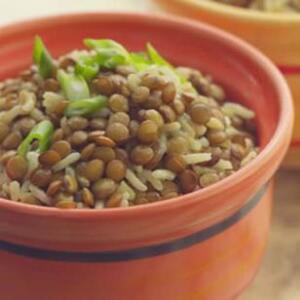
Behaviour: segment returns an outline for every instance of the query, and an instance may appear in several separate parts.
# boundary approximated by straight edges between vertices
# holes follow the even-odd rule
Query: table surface
[[[300,190],[298,187],[300,180],[300,172],[286,171],[280,171],[277,177],[275,206],[271,232],[268,250],[257,278],[242,298],[242,300],[300,300],[300,259],[298,259],[300,251]],[[138,11],[142,12],[146,11],[159,12],[159,8],[148,0],[88,0],[84,1],[80,0],[28,0],[24,1],[4,0],[0,0],[0,7],[1,15],[0,24],[4,24],[32,17],[59,13],[64,12],[97,11],[109,10],[126,11]]]

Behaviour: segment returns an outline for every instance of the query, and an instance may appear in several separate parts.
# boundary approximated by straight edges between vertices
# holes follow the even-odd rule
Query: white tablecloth
[[[51,15],[53,14],[67,12],[94,11],[114,10],[115,11],[156,11],[160,9],[150,0],[0,0],[0,10],[1,14],[0,19],[0,25],[37,16]]]

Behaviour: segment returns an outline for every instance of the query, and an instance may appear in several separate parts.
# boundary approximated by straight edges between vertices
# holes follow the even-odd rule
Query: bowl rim
[[[92,12],[59,14],[42,17],[28,19],[2,26],[0,36],[31,29],[40,26],[51,25],[56,22],[65,22],[69,23],[73,21],[78,22],[86,20],[97,20],[100,18],[111,21],[119,21],[121,17],[124,21],[132,21],[145,23],[150,25],[153,24],[171,25],[179,27],[184,27],[190,31],[203,31],[218,38],[221,42],[228,43],[237,50],[248,57],[252,57],[253,62],[269,76],[279,96],[279,110],[278,123],[274,133],[269,142],[253,161],[235,173],[204,189],[196,191],[170,199],[153,203],[123,208],[106,208],[101,210],[91,209],[75,209],[63,210],[52,207],[45,207],[29,205],[0,198],[0,208],[10,212],[34,216],[50,216],[56,218],[76,219],[95,218],[100,217],[104,219],[113,217],[120,218],[130,218],[141,215],[145,216],[163,212],[173,209],[177,209],[181,207],[190,206],[197,202],[205,203],[207,199],[229,190],[255,173],[277,152],[282,148],[282,143],[285,139],[286,133],[290,134],[294,117],[291,94],[287,84],[280,72],[268,58],[248,43],[237,37],[213,26],[179,17],[147,13],[117,12]]]
[[[188,0],[155,0],[156,2],[161,3],[167,3],[169,6],[172,2],[175,4],[186,6],[192,9],[198,9],[205,10],[211,13],[217,13],[225,16],[229,18],[235,18],[245,22],[246,21],[250,21],[260,23],[271,23],[275,25],[281,26],[283,24],[300,24],[300,13],[284,13],[268,12],[252,10],[247,9],[240,7],[236,7],[226,4],[222,3],[218,3],[210,1]]]

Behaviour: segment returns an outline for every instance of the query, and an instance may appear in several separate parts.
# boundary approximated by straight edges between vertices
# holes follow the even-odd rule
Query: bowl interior
[[[28,23],[24,26],[9,28],[2,30],[0,37],[1,46],[0,51],[0,80],[16,75],[20,71],[30,65],[32,54],[32,46],[34,35],[40,34],[55,57],[71,50],[83,48],[82,40],[87,37],[96,38],[107,38],[116,39],[132,50],[143,50],[146,42],[150,42],[166,57],[175,64],[197,68],[212,75],[216,81],[225,87],[230,100],[241,102],[256,111],[260,145],[265,146],[271,138],[278,122],[279,112],[279,106],[278,97],[270,79],[255,62],[256,57],[241,52],[238,46],[225,39],[222,34],[212,35],[211,30],[205,27],[198,30],[193,30],[183,27],[179,28],[178,24],[160,21],[152,22],[148,20],[142,20],[140,16],[136,19],[103,17],[90,16],[92,18],[68,18],[58,19],[54,22],[44,20],[44,21]]]

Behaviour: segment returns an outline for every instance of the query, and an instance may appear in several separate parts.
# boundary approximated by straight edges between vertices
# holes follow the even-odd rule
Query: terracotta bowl
[[[195,23],[176,18],[134,14],[90,13],[43,18],[2,27],[0,33],[0,80],[16,74],[31,63],[31,56],[33,36],[37,33],[43,37],[54,55],[59,55],[72,49],[82,47],[82,39],[86,37],[116,39],[132,50],[141,50],[149,40],[173,63],[198,68],[213,75],[216,80],[225,87],[231,97],[250,107],[256,112],[261,152],[255,160],[235,174],[208,188],[173,199],[137,207],[100,210],[77,210],[63,211],[59,209],[31,206],[0,199],[0,281],[1,299],[10,300],[28,299],[37,300],[69,299],[76,300],[128,300],[194,300],[224,300],[235,299],[250,282],[258,269],[265,247],[269,228],[272,197],[271,178],[281,162],[290,142],[293,118],[293,112],[290,93],[282,75],[268,59],[246,43],[222,31],[201,23]]]
[[[187,17],[202,21],[233,33],[238,36],[251,43],[271,58],[284,75],[290,87],[294,99],[295,115],[300,116],[300,18],[300,14],[292,14],[268,13],[250,10],[217,3],[213,1],[193,0],[155,0],[169,11]],[[290,168],[300,168],[300,118],[298,117],[295,120],[292,140],[288,154],[284,161],[283,166]]]

